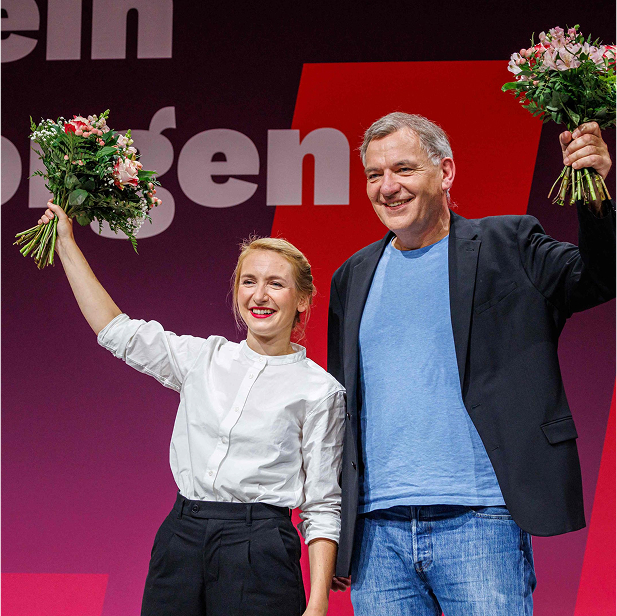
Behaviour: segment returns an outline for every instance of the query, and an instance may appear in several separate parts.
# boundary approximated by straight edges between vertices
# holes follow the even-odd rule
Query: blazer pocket
[[[578,438],[578,437],[573,418],[568,416],[541,425],[541,428],[548,441],[552,445],[564,441]]]
[[[496,295],[494,297],[478,306],[475,310],[475,314],[480,314],[498,303],[517,288],[517,283],[513,281],[512,283],[511,283]]]

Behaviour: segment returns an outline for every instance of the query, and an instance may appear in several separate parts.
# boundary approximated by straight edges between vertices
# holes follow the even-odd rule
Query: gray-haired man
[[[367,193],[377,215],[389,230],[384,238],[353,255],[334,273],[330,300],[328,370],[348,389],[348,408],[343,467],[343,523],[334,588],[341,587],[350,571],[355,615],[403,614],[461,616],[531,615],[535,582],[530,534],[555,535],[584,527],[581,481],[574,424],[564,393],[557,356],[557,340],[567,316],[615,297],[615,218],[613,202],[577,204],[580,229],[579,247],[548,238],[536,219],[529,216],[498,216],[469,221],[449,210],[449,191],[456,173],[448,138],[439,127],[420,116],[394,113],[377,120],[366,133],[361,152],[367,179]],[[565,165],[593,167],[605,178],[612,164],[598,126],[594,122],[560,136]]]

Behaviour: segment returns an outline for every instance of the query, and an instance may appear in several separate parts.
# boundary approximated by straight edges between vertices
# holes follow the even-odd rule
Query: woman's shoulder
[[[304,363],[307,371],[309,372],[311,381],[315,384],[319,384],[325,393],[323,397],[334,394],[338,392],[345,393],[345,388],[329,373],[322,367],[314,361],[307,357],[306,356]]]

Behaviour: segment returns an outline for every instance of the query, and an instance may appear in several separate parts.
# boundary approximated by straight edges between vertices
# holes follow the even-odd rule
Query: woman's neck
[[[247,346],[253,351],[261,355],[274,356],[287,355],[295,352],[292,345],[289,336],[281,339],[266,339],[255,336],[249,331],[246,340]]]

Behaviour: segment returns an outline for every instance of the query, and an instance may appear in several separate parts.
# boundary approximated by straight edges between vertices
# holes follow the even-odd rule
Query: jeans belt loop
[[[183,513],[183,509],[186,501],[183,499],[181,502],[179,511],[177,517],[178,519],[182,519]]]
[[[246,508],[246,525],[249,526],[252,524],[252,504],[248,504]]]

